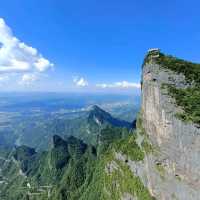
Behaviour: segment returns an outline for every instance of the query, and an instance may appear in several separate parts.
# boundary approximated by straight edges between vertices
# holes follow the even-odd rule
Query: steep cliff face
[[[143,66],[142,79],[142,97],[141,116],[142,126],[144,129],[146,134],[153,145],[156,153],[146,156],[144,164],[147,177],[146,184],[154,197],[157,199],[168,200],[174,199],[185,200],[198,200],[200,197],[200,132],[199,125],[194,123],[191,121],[184,121],[177,115],[182,112],[184,108],[177,106],[177,103],[173,97],[169,94],[168,89],[164,86],[172,86],[178,89],[186,89],[195,83],[187,80],[183,73],[179,73],[171,70],[165,66],[165,63],[159,62],[159,56],[165,56],[158,52],[154,54],[149,53]],[[200,99],[196,102],[200,104]]]
[[[200,121],[200,65],[198,65],[165,55],[156,50],[148,53],[145,59],[142,70],[142,100],[141,111],[138,117],[136,127],[136,131],[124,140],[120,140],[113,143],[106,154],[102,156],[101,168],[97,170],[100,175],[94,180],[94,185],[99,185],[96,189],[102,196],[98,199],[133,200],[200,200],[200,131],[199,127]],[[86,195],[94,194],[95,188],[91,193]]]

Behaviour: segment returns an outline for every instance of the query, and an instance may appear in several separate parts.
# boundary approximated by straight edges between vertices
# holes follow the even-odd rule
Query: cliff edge
[[[200,114],[199,110],[200,102],[200,86],[199,82],[200,74],[200,65],[185,61],[171,56],[167,56],[163,54],[158,50],[153,50],[148,52],[148,54],[145,59],[142,70],[142,98],[141,115],[140,113],[142,127],[154,148],[155,153],[147,156],[145,160],[147,177],[146,183],[151,193],[156,199],[169,200],[173,199],[186,200],[198,200],[200,196],[200,131],[199,124]]]

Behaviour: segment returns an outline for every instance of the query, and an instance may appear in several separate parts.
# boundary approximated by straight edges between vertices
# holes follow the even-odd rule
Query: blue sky
[[[200,62],[200,24],[199,26],[200,17],[199,10],[200,2],[196,1],[172,0],[165,1],[157,0],[152,1],[148,0],[101,0],[97,1],[93,0],[75,0],[71,1],[61,0],[9,0],[1,2],[0,11],[0,90],[5,91],[79,91],[83,92],[94,91],[117,91],[117,92],[137,90],[140,81],[141,67],[145,53],[149,48],[156,47],[161,48],[163,52],[197,62]],[[11,42],[13,38],[17,38],[14,44]],[[6,52],[2,51],[5,46]]]

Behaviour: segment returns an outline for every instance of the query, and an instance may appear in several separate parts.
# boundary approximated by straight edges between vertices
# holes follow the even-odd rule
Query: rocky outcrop
[[[177,107],[174,99],[171,98],[163,87],[164,84],[171,84],[178,88],[186,88],[188,85],[183,74],[177,74],[163,67],[162,64],[157,64],[156,57],[149,55],[148,62],[144,63],[142,71],[142,100],[141,113],[142,125],[147,135],[157,152],[155,155],[147,156],[144,162],[146,174],[147,175],[146,184],[153,195],[156,199],[167,200],[175,199],[184,200],[200,200],[200,129],[191,122],[184,122],[176,117],[176,114],[181,111],[181,108]]]

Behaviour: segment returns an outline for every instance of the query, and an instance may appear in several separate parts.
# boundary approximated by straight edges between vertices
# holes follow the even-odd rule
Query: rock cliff
[[[136,129],[129,137],[115,142],[110,146],[109,150],[101,159],[101,168],[97,170],[101,175],[94,181],[96,186],[101,182],[100,193],[104,196],[98,199],[133,200],[200,200],[200,194],[200,131],[199,127],[200,123],[200,65],[189,62],[162,54],[158,49],[153,49],[147,54],[142,67],[142,96],[141,111],[137,118]]]
[[[142,177],[144,183],[149,189],[151,193],[156,199],[165,200],[177,199],[182,200],[200,200],[200,132],[199,125],[194,123],[191,121],[185,121],[178,116],[179,113],[183,112],[184,108],[178,106],[176,100],[170,95],[168,89],[164,86],[172,86],[177,89],[186,89],[194,85],[194,81],[187,80],[186,75],[175,70],[171,71],[170,67],[166,67],[166,63],[158,58],[165,55],[155,51],[148,53],[142,68],[142,102],[140,118],[141,117],[142,126],[156,153],[146,156],[143,168],[143,172],[146,173],[146,180]],[[168,57],[168,60],[176,58]],[[197,99],[198,103],[200,103],[200,99]],[[180,62],[184,65],[184,61]]]

